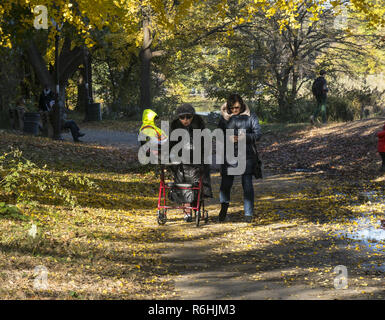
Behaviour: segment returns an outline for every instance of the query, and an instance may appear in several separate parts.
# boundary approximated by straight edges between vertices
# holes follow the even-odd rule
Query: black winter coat
[[[261,163],[259,159],[257,148],[257,143],[261,136],[261,130],[258,118],[254,113],[250,112],[248,108],[241,114],[232,116],[227,113],[225,104],[221,109],[222,114],[217,127],[224,131],[224,135],[226,138],[226,129],[234,129],[235,135],[238,129],[246,129],[246,169],[244,174],[251,174],[255,176],[255,178],[262,178]],[[235,167],[236,165],[229,164],[226,160],[226,149],[224,145],[225,163],[221,167],[221,175],[228,175],[227,171],[228,167]],[[238,153],[237,143],[235,143],[234,151],[236,157]]]
[[[50,102],[53,100],[55,100],[55,95],[51,90],[46,96],[43,91],[40,95],[39,102],[39,109],[43,111],[50,111],[51,109]]]
[[[190,183],[194,185],[198,185],[201,173],[203,171],[203,193],[204,197],[213,197],[211,185],[210,170],[210,164],[204,164],[204,144],[202,140],[201,145],[201,164],[193,164],[193,152],[190,152],[190,164],[183,164],[176,166],[171,167],[174,174],[174,178],[176,183]],[[195,115],[189,127],[184,127],[181,122],[177,119],[173,120],[170,126],[170,137],[173,130],[178,129],[183,129],[188,130],[190,138],[190,151],[192,151],[194,147],[193,144],[193,129],[204,129],[205,127],[204,121],[201,116]],[[169,141],[170,151],[182,138],[180,137],[178,141]]]
[[[328,88],[327,87],[327,83],[326,79],[322,76],[320,76],[313,82],[312,89],[313,94],[318,102],[320,102],[324,101],[327,97]]]

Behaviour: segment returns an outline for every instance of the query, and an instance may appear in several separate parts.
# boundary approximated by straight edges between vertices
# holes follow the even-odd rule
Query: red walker
[[[172,209],[190,209],[194,211],[194,216],[197,228],[199,225],[201,219],[204,219],[205,223],[208,223],[208,213],[204,206],[204,197],[202,196],[203,182],[202,183],[203,175],[202,170],[200,174],[199,184],[195,188],[192,184],[168,182],[165,182],[165,165],[161,165],[160,180],[159,192],[158,201],[158,211],[157,209],[158,217],[158,224],[163,225],[167,222],[167,210]],[[196,206],[191,206],[187,207],[181,206],[170,206],[166,205],[166,197],[171,190],[197,190],[197,199]],[[172,165],[176,164],[169,164]]]

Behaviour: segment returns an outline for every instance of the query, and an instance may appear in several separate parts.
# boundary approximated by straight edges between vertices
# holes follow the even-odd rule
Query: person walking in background
[[[261,131],[258,118],[254,113],[250,112],[250,110],[238,94],[231,94],[226,103],[221,106],[221,117],[217,126],[223,131],[226,137],[226,129],[234,129],[235,132],[242,128],[247,132],[243,135],[235,135],[230,137],[231,142],[235,143],[234,149],[237,154],[238,141],[241,139],[246,139],[246,167],[245,171],[242,175],[242,182],[244,201],[245,222],[251,222],[253,217],[254,203],[254,190],[252,181],[252,177],[258,178],[262,178],[261,163],[258,156],[257,147],[257,142],[261,136]],[[220,222],[225,221],[230,200],[230,194],[234,178],[234,176],[228,174],[228,168],[233,166],[225,160],[221,167],[221,176],[220,197],[221,209],[218,217]],[[227,155],[225,149],[223,154]]]
[[[378,142],[378,146],[377,148],[380,155],[382,159],[382,165],[380,169],[380,172],[385,172],[385,123],[381,131],[377,132]]]
[[[326,72],[325,70],[321,70],[320,72],[320,76],[313,82],[312,88],[312,92],[316,100],[316,108],[314,114],[310,116],[310,121],[313,125],[314,124],[319,114],[321,114],[322,120],[324,124],[327,122],[327,116],[326,107],[327,93],[328,91],[327,82],[324,76],[325,76]]]

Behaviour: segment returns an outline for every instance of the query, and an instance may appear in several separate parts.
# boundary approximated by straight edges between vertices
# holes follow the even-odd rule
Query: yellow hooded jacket
[[[162,144],[168,140],[167,136],[164,131],[159,128],[155,125],[155,118],[157,117],[157,113],[150,109],[145,109],[143,112],[142,121],[142,125],[140,129],[139,128],[139,133],[141,133],[148,137],[152,140],[158,144]]]

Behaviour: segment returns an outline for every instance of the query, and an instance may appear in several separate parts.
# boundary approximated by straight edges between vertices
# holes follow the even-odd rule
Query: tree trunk
[[[297,73],[295,67],[293,67],[292,78],[292,84],[291,95],[291,99],[294,101],[296,99],[297,93],[298,81],[299,77],[298,72]]]
[[[88,100],[86,100],[90,103],[93,103],[93,90],[92,71],[92,56],[90,52],[88,51],[87,50],[86,57],[86,62],[87,68],[86,66],[88,85]]]
[[[27,44],[27,46],[26,50],[27,56],[40,82],[43,86],[47,85],[52,87],[53,89],[54,87],[54,80],[47,67],[46,63],[33,40],[29,40]]]
[[[85,110],[85,116],[84,121],[88,121],[89,117],[89,105],[93,103],[93,95],[92,74],[92,58],[90,53],[86,47],[84,47],[83,52],[83,67],[84,65],[83,72],[84,92],[81,93],[85,96],[83,96],[83,110]]]
[[[278,88],[279,92],[278,97],[279,115],[280,119],[285,121],[290,119],[289,118],[290,106],[288,102],[288,83],[289,81],[288,72],[284,72],[284,78],[278,79]]]
[[[151,108],[152,103],[151,90],[151,58],[152,60],[151,43],[152,42],[151,33],[149,27],[149,20],[147,17],[143,22],[143,30],[144,34],[143,45],[140,53],[141,65],[141,70],[140,93],[140,107],[142,111],[147,108]]]
[[[77,98],[77,104],[76,108],[78,112],[79,111],[83,113],[86,112],[87,94],[85,83],[85,69],[83,68],[79,68],[80,74],[77,87],[78,91]]]
[[[140,106],[141,110],[143,110],[147,108],[151,108],[152,103],[151,94],[151,72],[150,63],[151,59],[149,58],[148,51],[150,51],[150,49],[146,49],[142,54],[141,80],[140,95]]]
[[[66,88],[68,84],[69,83],[64,83],[66,84],[61,84],[60,88],[59,97],[60,99],[59,100],[61,103],[61,107],[63,107],[64,108],[66,104]]]
[[[61,129],[60,124],[61,112],[64,112],[66,88],[69,78],[73,76],[74,72],[78,69],[79,65],[83,62],[83,51],[80,47],[76,47],[71,50],[71,41],[67,36],[64,41],[58,60],[59,64],[59,80],[60,88],[58,95],[60,104],[55,104],[53,111],[53,116],[54,138],[55,139],[59,138]],[[41,84],[44,86],[49,85],[55,92],[55,79],[48,69],[46,63],[33,40],[29,40],[27,43],[27,48],[26,50],[28,58]]]
[[[278,100],[279,114],[279,118],[282,120],[286,120],[287,118],[287,101],[285,92],[280,87],[280,91],[278,95]]]

